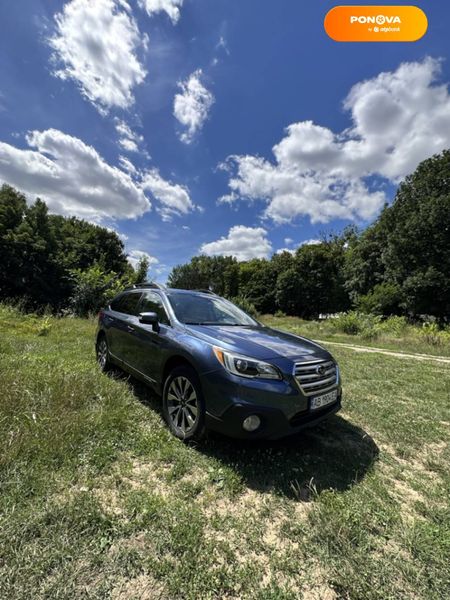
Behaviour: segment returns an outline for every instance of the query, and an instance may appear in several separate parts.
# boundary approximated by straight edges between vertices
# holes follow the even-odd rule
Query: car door
[[[142,291],[131,291],[125,293],[114,301],[112,302],[108,316],[108,334],[107,334],[110,351],[114,357],[128,364],[130,359],[130,351],[132,348],[130,337],[135,330],[136,323],[138,322],[138,306],[142,295]]]
[[[165,352],[170,345],[170,341],[172,336],[172,329],[170,321],[161,296],[157,292],[151,291],[144,291],[138,309],[139,313],[146,312],[153,312],[158,315],[159,327],[159,331],[154,331],[151,325],[144,324],[140,323],[138,318],[132,336],[131,365],[149,380],[152,382],[156,382],[161,371],[161,365],[163,358]]]

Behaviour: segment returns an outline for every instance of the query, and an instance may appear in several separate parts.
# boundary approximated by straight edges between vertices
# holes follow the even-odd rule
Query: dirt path
[[[415,354],[391,351],[386,349],[362,346],[339,342],[315,340],[317,343],[325,345],[329,344],[351,349],[357,352],[375,353],[407,359],[424,360],[429,360],[437,362],[450,364],[450,357],[435,356],[427,354]]]

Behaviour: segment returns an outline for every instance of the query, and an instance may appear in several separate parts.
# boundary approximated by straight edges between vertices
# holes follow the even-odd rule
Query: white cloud
[[[276,254],[281,254],[285,252],[287,252],[293,255],[295,254],[296,250],[296,249],[289,248],[285,247],[286,248],[281,248],[276,251]]]
[[[146,257],[149,263],[149,267],[159,264],[159,260],[157,258],[150,255],[146,252],[138,250],[131,250],[128,254],[127,258],[129,263],[131,264],[134,269],[136,269],[140,260],[145,257]]]
[[[132,176],[137,176],[138,174],[138,170],[128,158],[123,156],[119,156],[119,163],[122,170],[126,172]]]
[[[124,233],[120,233],[115,227],[107,225],[103,225],[104,228],[111,232],[115,233],[124,244],[128,239],[128,236],[125,234]]]
[[[350,112],[352,126],[339,134],[308,121],[291,124],[286,130],[286,135],[273,149],[276,163],[254,156],[232,156],[220,167],[230,170],[229,193],[221,198],[221,202],[233,203],[240,199],[266,201],[265,215],[278,223],[288,222],[299,216],[308,215],[312,222],[326,222],[335,218],[368,220],[374,217],[386,200],[384,192],[376,189],[370,189],[366,178],[377,175],[396,184],[426,158],[450,146],[450,97],[447,86],[436,82],[440,72],[440,62],[427,57],[423,62],[401,64],[395,72],[382,73],[375,78],[359,83],[352,88],[344,103],[345,109]]]
[[[148,190],[159,203],[160,205],[157,209],[164,221],[169,221],[173,216],[187,214],[196,208],[191,199],[187,188],[179,184],[175,184],[162,178],[157,170],[154,169],[146,172],[143,176],[141,186],[143,190]]]
[[[267,231],[262,228],[252,228],[241,225],[237,225],[230,229],[227,237],[222,237],[218,240],[213,242],[203,244],[200,249],[200,252],[207,255],[217,255],[234,256],[239,261],[249,260],[253,258],[267,258],[273,249],[270,242],[267,238]]]
[[[138,134],[132,130],[128,124],[124,121],[120,119],[116,118],[115,121],[115,126],[116,130],[119,135],[119,143],[121,147],[125,150],[129,152],[139,152],[139,146],[144,140],[143,136]]]
[[[148,15],[151,16],[155,13],[166,12],[173,24],[177,23],[180,17],[180,9],[182,6],[184,0],[139,0],[139,6],[143,9],[145,9]]]
[[[75,81],[85,97],[103,113],[112,107],[127,108],[134,103],[133,88],[144,80],[146,73],[143,65],[140,61],[139,54],[147,49],[148,37],[141,35],[136,22],[130,14],[131,9],[125,0],[72,0],[65,4],[61,13],[55,14],[56,34],[48,41],[54,51],[53,60],[56,66],[54,74],[64,80],[71,79]]]
[[[288,247],[281,248],[276,251],[276,254],[281,254],[284,252],[288,252],[293,255],[295,254],[297,249],[302,246],[307,245],[316,245],[321,243],[321,240],[317,239],[309,239],[299,243],[296,247],[292,248],[288,248]],[[288,245],[293,244],[293,240],[290,238],[285,238],[284,242]]]
[[[230,55],[230,52],[228,46],[227,41],[224,36],[221,35],[217,44],[216,45],[216,49],[218,50],[222,49],[225,53],[225,54]]]
[[[309,240],[302,241],[299,245],[299,246],[310,245],[317,245],[322,243],[323,242],[319,239],[307,239]]]
[[[181,141],[188,144],[192,142],[197,132],[202,128],[204,123],[208,117],[210,110],[214,102],[214,95],[201,83],[202,74],[202,70],[199,69],[194,72],[184,81],[178,84],[183,93],[176,94],[174,100],[174,117],[187,129],[180,136]]]
[[[46,201],[52,212],[68,215],[74,215],[92,220],[136,218],[151,209],[151,205],[144,192],[127,173],[106,163],[94,148],[87,145],[79,139],[54,129],[30,132],[26,139],[30,149],[21,149],[6,143],[0,143],[0,179],[21,190],[32,198],[39,196]]]

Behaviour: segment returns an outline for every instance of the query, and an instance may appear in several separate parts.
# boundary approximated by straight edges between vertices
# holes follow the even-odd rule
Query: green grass
[[[320,321],[309,321],[300,319],[296,317],[265,315],[260,320],[272,327],[291,331],[296,334],[325,341],[332,341],[387,349],[400,352],[413,353],[422,353],[440,356],[450,356],[450,335],[448,331],[437,336],[431,336],[427,338],[425,330],[419,326],[407,325],[399,332],[390,330],[388,322],[386,329],[382,327],[369,331],[369,336],[345,334],[335,328],[332,319]]]
[[[95,364],[93,350],[94,323],[88,320],[22,317],[15,310],[0,309],[0,478],[0,598],[14,599],[143,598],[380,599],[416,598],[433,599],[449,598],[450,525],[449,494],[450,370],[447,364],[409,360],[333,348],[344,378],[344,412],[318,427],[286,441],[249,443],[213,436],[197,446],[187,446],[170,436],[161,419],[158,400],[142,385],[118,373],[113,377],[102,376]]]

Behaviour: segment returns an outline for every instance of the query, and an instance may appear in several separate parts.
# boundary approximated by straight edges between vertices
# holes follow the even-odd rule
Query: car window
[[[138,312],[138,305],[142,294],[134,292],[125,294],[112,302],[111,307],[114,310],[125,314],[137,316]]]
[[[175,292],[169,292],[167,295],[178,320],[183,323],[187,324],[216,325],[224,325],[257,326],[258,323],[238,307],[226,300],[217,296],[212,296]]]
[[[124,295],[120,295],[113,300],[110,305],[111,309],[115,311],[120,312],[120,308],[121,304],[124,299]]]
[[[163,304],[161,297],[157,294],[153,292],[144,292],[141,303],[139,307],[139,312],[153,312],[157,314],[159,322],[165,324],[170,324],[170,322]]]

